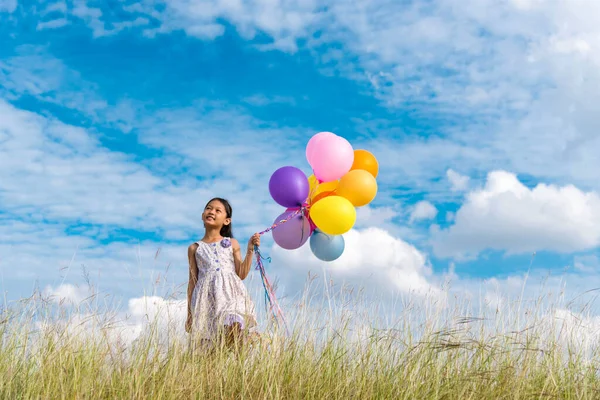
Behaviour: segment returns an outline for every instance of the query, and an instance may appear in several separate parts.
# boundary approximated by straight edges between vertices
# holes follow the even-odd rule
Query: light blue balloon
[[[340,257],[343,253],[345,248],[345,242],[343,236],[339,235],[329,235],[324,233],[317,228],[310,237],[310,247],[315,257],[323,261],[333,261]]]

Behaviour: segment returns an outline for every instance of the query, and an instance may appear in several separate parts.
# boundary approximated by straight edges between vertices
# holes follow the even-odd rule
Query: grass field
[[[581,326],[575,326],[572,319],[568,324],[549,308],[542,309],[541,303],[514,304],[504,311],[489,309],[477,316],[463,308],[405,305],[394,321],[387,321],[387,329],[375,329],[374,311],[357,312],[341,297],[330,307],[331,297],[321,305],[309,304],[307,294],[294,308],[300,312],[293,315],[291,336],[281,335],[272,330],[263,331],[263,341],[236,354],[228,350],[190,354],[184,335],[171,331],[157,317],[150,321],[141,337],[132,344],[118,339],[116,314],[90,306],[92,302],[73,307],[49,303],[37,297],[23,301],[2,312],[0,319],[0,399],[75,399],[96,398],[115,399],[239,399],[600,399],[599,361],[596,344],[581,337]],[[184,322],[173,321],[178,330]]]

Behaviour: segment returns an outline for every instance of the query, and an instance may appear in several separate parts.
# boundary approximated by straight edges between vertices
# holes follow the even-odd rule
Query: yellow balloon
[[[369,204],[375,197],[377,193],[378,187],[375,177],[369,172],[365,170],[351,170],[341,178],[337,189],[336,194],[349,200],[354,206],[359,207]]]
[[[354,225],[356,221],[356,209],[349,200],[343,197],[334,195],[323,198],[312,205],[309,212],[309,216],[318,228],[323,232],[330,235],[340,235],[349,231]]]
[[[312,174],[306,179],[308,179],[309,185],[309,197],[311,192],[312,194],[318,182],[314,174]]]

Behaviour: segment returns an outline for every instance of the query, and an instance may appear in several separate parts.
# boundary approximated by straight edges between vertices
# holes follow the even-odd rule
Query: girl
[[[205,343],[224,337],[228,345],[239,338],[242,331],[257,326],[253,304],[242,281],[249,273],[252,263],[254,246],[260,246],[260,234],[254,234],[249,240],[244,258],[242,258],[239,242],[233,238],[231,225],[232,209],[228,201],[221,198],[213,198],[208,202],[202,214],[205,231],[204,237],[199,241],[189,246],[188,252],[189,264],[189,281],[187,294],[188,302],[188,314],[185,328],[193,337],[193,342],[199,341]]]

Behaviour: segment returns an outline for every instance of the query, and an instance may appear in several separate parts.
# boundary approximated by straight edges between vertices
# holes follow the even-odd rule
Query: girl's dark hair
[[[228,200],[219,197],[215,197],[208,201],[205,207],[205,210],[209,203],[214,201],[218,201],[224,206],[226,214],[226,218],[232,218],[232,208]],[[220,231],[220,236],[226,237],[233,238],[232,227],[231,223],[227,225],[223,225]]]

